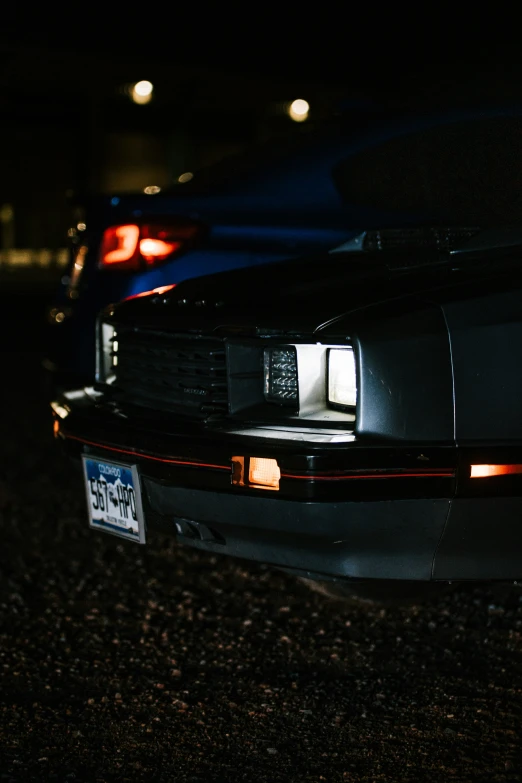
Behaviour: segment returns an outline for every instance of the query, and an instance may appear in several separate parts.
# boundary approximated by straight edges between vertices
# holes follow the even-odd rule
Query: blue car
[[[70,266],[48,311],[48,340],[44,364],[61,387],[91,381],[95,373],[95,322],[98,312],[107,304],[199,276],[324,252],[359,248],[363,231],[431,225],[467,226],[499,222],[497,215],[470,209],[461,214],[458,183],[466,182],[467,192],[476,191],[483,198],[488,189],[505,223],[513,205],[506,193],[487,187],[484,174],[487,156],[497,149],[506,167],[506,180],[515,175],[508,170],[513,156],[511,147],[521,136],[522,107],[497,107],[420,113],[365,111],[343,113],[319,130],[299,129],[283,141],[279,139],[181,179],[188,180],[163,191],[93,198],[86,206],[86,219],[73,232]],[[440,195],[434,182],[444,180],[443,208]],[[459,174],[454,161],[464,162],[464,174]],[[436,230],[429,241],[440,242],[441,232]]]

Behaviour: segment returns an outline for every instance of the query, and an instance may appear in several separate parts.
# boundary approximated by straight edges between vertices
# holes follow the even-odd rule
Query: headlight
[[[107,383],[112,383],[115,379],[115,372],[118,362],[118,342],[116,329],[110,324],[101,322],[98,329],[99,343],[97,347],[97,363],[96,378],[98,382]]]
[[[344,409],[354,409],[356,405],[356,370],[354,354],[352,348],[346,348],[338,349],[330,348],[328,352],[327,375],[327,399],[330,406]]]
[[[297,354],[294,346],[279,346],[264,349],[264,394],[267,401],[297,408],[299,402],[297,360]]]

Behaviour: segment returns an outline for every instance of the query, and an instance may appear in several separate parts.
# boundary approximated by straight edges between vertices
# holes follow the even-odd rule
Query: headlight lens
[[[356,369],[354,353],[352,348],[348,348],[336,349],[330,348],[328,352],[327,391],[328,403],[333,407],[345,409],[349,408],[353,409],[356,405]]]
[[[297,408],[299,399],[298,387],[297,354],[294,346],[279,346],[265,349],[264,356],[264,394],[267,401]]]

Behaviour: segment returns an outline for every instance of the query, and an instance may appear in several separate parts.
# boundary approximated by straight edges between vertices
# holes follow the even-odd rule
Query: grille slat
[[[171,411],[177,411],[203,417],[213,413],[226,412],[228,408],[226,358],[223,342],[218,339],[194,339],[152,331],[124,329],[119,327],[118,334],[117,364],[115,368],[116,379],[113,384],[114,394],[120,398],[139,404],[153,403],[155,408]]]

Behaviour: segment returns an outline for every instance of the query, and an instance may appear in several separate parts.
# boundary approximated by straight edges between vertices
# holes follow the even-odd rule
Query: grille
[[[192,339],[151,331],[128,330],[117,328],[117,365],[115,369],[116,377],[113,386],[116,396],[125,400],[167,411],[182,412],[199,417],[227,411],[228,403],[225,347],[220,339]]]

